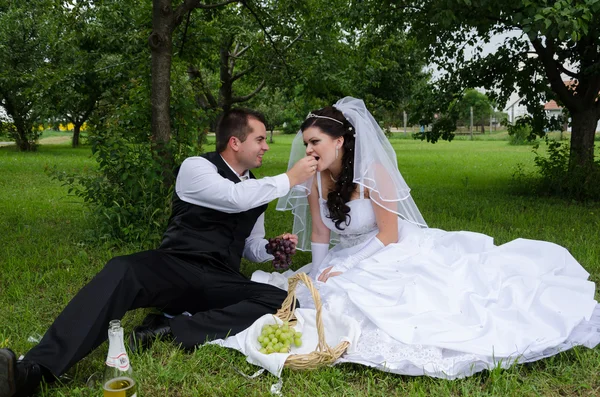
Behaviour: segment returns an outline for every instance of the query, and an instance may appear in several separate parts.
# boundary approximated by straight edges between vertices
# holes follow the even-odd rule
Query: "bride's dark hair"
[[[337,229],[342,230],[341,224],[349,225],[351,220],[350,209],[347,204],[356,188],[356,184],[353,183],[354,175],[354,164],[355,130],[351,123],[345,118],[341,111],[332,106],[328,106],[321,109],[310,112],[314,115],[333,118],[339,122],[325,118],[313,117],[307,118],[300,127],[301,131],[311,127],[316,127],[334,139],[340,137],[344,138],[342,154],[342,169],[333,189],[327,196],[327,206],[329,210],[329,216],[334,222]]]

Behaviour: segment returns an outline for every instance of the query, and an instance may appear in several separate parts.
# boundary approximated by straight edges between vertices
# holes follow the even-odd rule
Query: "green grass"
[[[86,236],[94,230],[94,220],[80,200],[67,194],[67,189],[44,174],[44,167],[56,165],[61,170],[79,170],[95,166],[88,147],[72,149],[67,145],[41,145],[37,153],[18,153],[9,147],[0,148],[0,303],[3,312],[0,321],[0,347],[11,346],[19,355],[24,353],[34,344],[27,339],[41,335],[69,300],[112,256],[136,251],[134,246],[115,248],[102,245],[88,245]],[[391,141],[397,152],[399,166],[429,226],[450,230],[469,230],[492,235],[498,244],[520,237],[551,241],[566,247],[590,273],[593,281],[600,282],[600,204],[584,204],[552,198],[517,195],[511,187],[511,175],[517,162],[523,163],[526,169],[533,169],[533,155],[529,146],[509,146],[505,140],[458,140],[433,144],[394,136]],[[424,377],[397,376],[357,365],[343,365],[306,372],[283,370],[283,393],[287,396],[378,396],[401,395],[428,396],[592,396],[600,394],[600,349],[577,348],[545,360],[504,370],[494,369],[463,380],[449,381]],[[158,343],[150,350],[130,356],[141,385],[141,396],[269,396],[269,388],[277,379],[267,374],[250,381],[238,374],[234,366],[248,374],[257,370],[238,352],[214,346],[205,346],[192,353],[185,353],[166,343]],[[41,396],[98,396],[100,391],[98,383],[86,382],[102,372],[107,349],[106,343],[67,373],[72,380],[44,387]],[[263,166],[255,172],[259,177],[285,171],[292,137],[277,135]],[[268,237],[291,230],[291,214],[274,211],[275,202],[269,205],[266,226]],[[127,315],[123,322],[127,333],[144,317],[146,311],[140,310]],[[269,265],[244,262],[243,269],[247,275],[256,269],[269,270]],[[300,253],[294,259],[294,266],[298,267],[310,261],[310,254]],[[206,147],[212,148],[213,140]]]
[[[47,129],[40,132],[38,143],[42,145],[47,144],[57,144],[70,143],[72,139],[73,135],[73,131],[62,131],[50,129]],[[5,136],[0,135],[0,142],[14,142],[12,138]],[[80,136],[80,142],[84,142],[87,136],[86,131],[81,131]]]

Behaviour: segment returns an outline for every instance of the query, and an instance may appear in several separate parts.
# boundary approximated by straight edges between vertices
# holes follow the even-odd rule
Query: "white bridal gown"
[[[423,229],[399,219],[399,241],[386,247],[343,274],[317,284],[324,305],[330,312],[345,314],[357,320],[361,328],[361,336],[352,353],[344,355],[338,362],[355,362],[398,374],[423,375],[452,379],[471,375],[481,370],[509,366],[516,362],[528,362],[552,355],[578,345],[594,348],[600,341],[600,307],[594,299],[595,285],[587,279],[589,274],[564,248],[549,242],[520,239],[495,247],[492,237],[472,232],[448,232],[437,229]],[[340,243],[333,248],[322,262],[321,269],[334,265],[362,248],[365,243],[378,232],[371,201],[363,198],[349,202],[351,223],[345,230],[339,232],[329,218],[325,200],[320,199],[321,216],[325,224],[340,235]],[[254,280],[281,286],[283,277],[291,274],[267,273],[259,271],[252,276]],[[302,308],[315,307],[306,288],[299,287],[298,296]],[[311,270],[308,264],[301,272]]]

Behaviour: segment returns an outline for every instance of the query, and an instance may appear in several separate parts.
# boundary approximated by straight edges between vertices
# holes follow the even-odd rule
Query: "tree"
[[[81,127],[89,119],[105,92],[112,86],[122,83],[125,77],[122,69],[118,67],[124,61],[125,57],[139,54],[141,49],[132,49],[128,43],[136,37],[137,26],[130,26],[134,15],[127,15],[128,7],[140,11],[135,1],[117,3],[110,1],[95,4],[88,0],[67,7],[63,5],[56,17],[59,26],[52,50],[47,56],[50,69],[49,87],[46,93],[47,115],[51,118],[65,120],[73,124],[72,147],[78,147]],[[119,39],[112,38],[114,31],[120,31]]]
[[[273,138],[273,133],[276,127],[281,127],[286,121],[290,110],[288,106],[288,100],[280,89],[272,90],[268,89],[264,92],[265,94],[255,107],[259,111],[264,114],[267,121],[267,128],[270,132],[270,136],[269,143],[274,143]]]
[[[371,109],[375,118],[387,126],[398,125],[397,119],[403,119],[402,111],[407,111],[419,91],[423,90],[431,76],[425,70],[426,62],[425,53],[417,41],[408,37],[402,32],[395,32],[391,34],[383,33],[376,25],[370,24],[363,27],[356,44],[356,56],[353,67],[356,73],[348,75],[352,78],[353,95],[364,99]]]
[[[272,2],[262,2],[259,10],[247,3],[244,7],[236,6],[224,7],[202,13],[192,18],[188,15],[183,36],[178,42],[179,50],[177,56],[189,62],[189,75],[197,93],[198,105],[203,109],[219,112],[228,110],[236,104],[249,101],[267,85],[267,80],[272,86],[276,86],[276,76],[281,76],[286,53],[300,37],[293,39],[288,36],[289,32],[282,33],[279,28],[280,18],[275,19],[270,16],[277,4]]]
[[[489,123],[489,118],[492,117],[492,106],[488,96],[473,89],[468,89],[456,105],[459,119],[464,125],[470,125],[471,119],[471,108],[473,112],[473,121],[474,125],[480,125],[482,133],[485,133],[485,125]]]
[[[159,157],[163,160],[164,165],[163,172],[163,178],[165,185],[171,185],[173,178],[171,170],[173,166],[171,155],[166,148],[171,136],[171,119],[170,112],[171,90],[171,71],[173,51],[173,34],[176,28],[180,26],[185,16],[195,9],[210,9],[224,6],[239,0],[226,0],[220,3],[204,4],[197,0],[185,0],[173,9],[172,0],[153,0],[152,19],[152,25],[153,29],[148,40],[151,51],[151,64],[152,86],[151,96],[152,118],[152,138]]]
[[[429,53],[442,68],[449,71],[443,83],[457,93],[468,87],[482,87],[487,89],[491,98],[503,107],[516,86],[533,119],[532,131],[541,136],[547,123],[541,104],[554,98],[569,110],[572,118],[572,130],[569,169],[573,170],[578,167],[589,168],[594,166],[594,133],[600,114],[600,103],[598,99],[600,88],[600,2],[593,0],[572,1],[562,0],[555,1],[529,0],[518,2],[507,0],[494,1],[478,0],[422,1],[404,0],[380,2],[372,1],[362,7],[370,7],[372,17],[385,29],[398,30],[407,29],[427,47]],[[494,53],[484,54],[481,47],[495,34],[517,32],[505,39],[502,46]],[[474,46],[474,56],[470,59],[465,56],[467,46]],[[573,83],[565,84],[562,77],[566,75]]]
[[[38,125],[44,108],[42,99],[47,79],[48,66],[46,57],[51,44],[50,38],[54,36],[55,26],[53,19],[54,8],[51,1],[35,0],[23,5],[17,2],[0,2],[0,104],[5,108],[8,115],[12,118],[15,128],[9,130],[10,136],[14,139],[19,150],[26,151],[36,150],[36,141],[39,136]]]

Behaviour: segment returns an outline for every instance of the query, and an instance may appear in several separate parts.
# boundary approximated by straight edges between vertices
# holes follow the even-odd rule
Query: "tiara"
[[[317,115],[311,112],[307,115],[306,119],[313,118],[319,118],[331,120],[343,125],[343,122],[339,120],[335,119],[331,117],[325,116]]]

